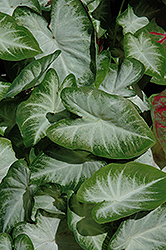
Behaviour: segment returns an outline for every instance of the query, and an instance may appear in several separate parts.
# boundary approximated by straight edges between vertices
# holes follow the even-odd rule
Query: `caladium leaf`
[[[53,0],[38,0],[38,1],[40,5],[42,10],[46,11],[50,11],[51,9],[51,2],[52,4]]]
[[[144,65],[145,69],[145,73],[151,76],[162,77],[164,76],[165,70],[165,61],[166,63],[165,54],[166,54],[162,45],[151,39],[151,35],[149,33],[146,29],[144,29],[137,32],[133,36],[131,33],[127,33],[124,37],[124,47],[125,53],[127,58],[134,58],[138,60]]]
[[[8,90],[11,85],[11,83],[5,82],[0,81],[0,101],[1,101]]]
[[[94,221],[91,215],[91,211],[94,206],[95,205],[80,204],[77,200],[74,193],[72,191],[68,191],[68,223],[69,227],[73,232],[77,241],[81,246],[83,249],[100,250],[101,250],[105,239],[107,235],[107,229],[106,231],[105,225],[100,225]]]
[[[48,182],[59,183],[63,187],[64,191],[69,189],[77,190],[84,181],[92,176],[92,174],[102,167],[107,164],[103,161],[93,159],[89,153],[82,151],[73,151],[68,149],[62,148],[58,148],[54,146],[49,146],[45,153],[41,153],[32,163],[30,166],[31,170],[31,183],[35,184],[38,186]]]
[[[58,248],[58,246],[56,242],[56,233],[59,225],[60,219],[56,218],[46,217],[41,215],[43,214],[39,213],[38,214],[36,218],[36,224],[25,223],[25,222],[18,224],[19,225],[15,227],[13,231],[13,238],[15,238],[22,233],[28,235],[28,236],[31,240],[34,246],[34,249],[43,250],[57,250]]]
[[[40,59],[32,61],[31,63],[26,66],[14,80],[8,91],[4,97],[13,97],[17,94],[22,91],[40,84],[44,77],[44,74],[50,66],[53,61],[58,57],[61,52],[59,50],[47,56],[45,56]]]
[[[34,247],[30,238],[25,234],[21,234],[17,236],[14,242],[14,249],[17,250],[24,250],[22,249],[27,250],[34,250]]]
[[[109,69],[106,77],[99,87],[99,89],[100,89],[108,93],[124,96],[126,97],[135,95],[136,94],[134,90],[133,89],[129,89],[128,86],[130,86],[134,84],[140,80],[144,73],[144,66],[138,61],[134,59],[124,59],[123,63],[121,65],[120,69],[118,69],[118,65],[112,63]]]
[[[34,145],[41,139],[46,136],[46,131],[50,124],[47,118],[47,113],[57,114],[65,109],[61,102],[60,94],[63,88],[65,87],[74,85],[74,87],[76,86],[75,79],[73,75],[68,75],[60,87],[59,80],[58,76],[54,69],[50,69],[46,74],[41,84],[34,89],[29,99],[21,103],[18,107],[16,117],[16,121],[19,127],[23,137],[26,147]]]
[[[24,9],[17,9],[14,14],[14,16],[19,23],[19,24],[24,26],[30,30],[38,42],[44,54],[47,55],[51,53],[56,50],[61,50],[62,52],[57,61],[52,66],[57,72],[61,82],[69,73],[73,73],[76,77],[78,83],[85,85],[89,85],[94,82],[94,73],[92,69],[94,66],[95,48],[91,41],[94,34],[93,26],[87,13],[81,1],[77,0],[67,1],[69,0],[57,0],[52,2],[51,15],[51,22],[48,30],[48,25],[47,21],[40,16],[35,13],[30,12],[30,10]]]
[[[0,58],[6,60],[14,61],[18,61],[27,58],[33,57],[42,52],[37,42],[29,30],[24,27],[18,25],[13,17],[10,16],[6,14],[0,12],[0,28],[1,32],[0,45]]]
[[[130,162],[126,164],[115,164],[113,163],[97,171],[91,178],[84,182],[80,188],[77,193],[77,198],[80,202],[93,204],[97,204],[92,211],[93,218],[99,223],[104,223],[120,219],[121,218],[135,213],[142,210],[150,210],[155,208],[165,202],[166,198],[165,190],[166,178],[166,174],[162,172],[162,171],[148,165],[143,164],[134,162]]]
[[[148,165],[152,166],[156,168],[160,169],[159,167],[155,162],[153,158],[152,150],[150,149],[148,149],[145,153],[133,161]]]
[[[165,90],[158,95],[155,95],[151,96],[150,100],[151,104],[151,114],[153,122],[153,128],[157,138],[159,141],[165,153],[165,157],[166,155],[166,90]]]
[[[156,77],[152,77],[150,80],[150,82],[160,85],[166,85],[166,72],[164,76],[165,77],[160,78]]]
[[[133,8],[129,5],[128,6],[128,7],[121,15],[117,17],[117,23],[123,27],[123,33],[124,35],[129,32],[133,34],[138,30],[145,26],[149,23],[149,21],[147,17],[138,17],[138,16],[134,14]]]
[[[12,145],[10,140],[1,137],[0,140],[0,183],[5,176],[6,175],[9,168],[11,164],[15,162],[18,159],[15,157],[15,153],[13,149],[12,150]]]
[[[29,184],[29,177],[30,173],[29,170],[26,165],[26,162],[22,160],[18,160],[11,166],[6,176],[3,180],[0,186],[0,208],[1,206],[0,215],[0,230],[4,232],[10,232],[10,231],[15,224],[24,219],[24,211],[23,196]]]
[[[166,208],[164,207],[159,207],[144,217],[140,219],[130,219],[123,222],[118,230],[118,232],[112,238],[108,249],[113,250],[119,250],[124,249],[128,250],[139,249],[150,249],[154,250],[159,249],[165,249],[166,247],[165,237],[166,227]]]
[[[147,97],[143,91],[141,91],[142,98],[139,97],[141,96],[136,95],[132,97],[129,97],[128,100],[129,100],[135,105],[139,108],[140,112],[142,112],[150,110],[150,105],[149,101]]]
[[[20,0],[13,0],[15,1],[9,0],[1,0],[0,3],[0,8],[1,12],[11,15],[12,15],[13,12],[16,7],[21,6],[26,6],[39,13],[41,13],[39,2],[36,0],[21,0],[21,3]]]
[[[54,142],[67,148],[87,150],[98,156],[117,159],[125,159],[137,156],[146,151],[151,146],[154,144],[154,137],[152,133],[129,101],[122,97],[108,94],[100,90],[86,87],[76,89],[72,88],[66,88],[63,90],[61,95],[63,102],[67,109],[81,117],[75,120],[65,119],[51,126],[47,131],[47,136]]]
[[[12,250],[12,247],[13,243],[12,239],[9,234],[5,233],[0,233],[0,249],[3,250]]]

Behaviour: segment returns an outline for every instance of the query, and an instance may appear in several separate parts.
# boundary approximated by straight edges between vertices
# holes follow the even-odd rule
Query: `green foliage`
[[[144,249],[166,249],[165,231],[166,177],[166,93],[164,89],[166,84],[166,39],[163,13],[165,1],[133,0],[115,4],[114,0],[36,0],[10,1],[0,0],[0,64],[1,68],[0,85],[0,249],[9,250],[58,250],[84,250],[129,249],[135,250]],[[149,94],[151,83],[155,83],[157,90]]]

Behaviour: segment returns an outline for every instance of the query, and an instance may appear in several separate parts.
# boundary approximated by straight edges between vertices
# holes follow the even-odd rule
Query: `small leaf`
[[[74,193],[70,190],[68,193],[68,221],[69,227],[73,232],[77,241],[82,248],[85,249],[97,250],[101,250],[105,239],[107,235],[107,231],[106,230],[105,225],[99,225],[99,224],[95,222],[91,216],[91,211],[94,206],[95,205],[80,204],[77,200]]]
[[[166,231],[166,208],[164,207],[159,207],[144,217],[143,218],[134,220],[135,219],[130,219],[126,221],[123,222],[117,232],[113,237],[109,245],[109,249],[112,250],[119,250],[124,249],[128,250],[139,249],[149,249],[153,250],[162,249],[164,250],[166,247],[165,235]]]
[[[6,175],[11,164],[15,162],[18,159],[15,156],[15,154],[12,148],[12,146],[11,141],[5,138],[0,138],[0,183],[5,176]]]
[[[4,97],[4,96],[8,90],[11,85],[11,83],[5,82],[0,81],[0,102]]]
[[[132,96],[136,94],[134,90],[133,89],[129,89],[128,86],[130,86],[136,83],[140,80],[144,73],[144,66],[138,61],[134,59],[124,59],[123,63],[121,65],[120,69],[118,69],[118,65],[112,63],[109,69],[106,77],[99,87],[99,89],[111,94],[120,95],[125,97]]]
[[[12,246],[13,244],[12,239],[9,234],[5,233],[0,233],[0,249],[3,250],[12,250]]]
[[[107,164],[103,161],[100,161],[92,158],[87,152],[81,151],[73,151],[68,149],[57,147],[53,145],[48,147],[45,152],[38,155],[38,157],[34,160],[30,166],[31,170],[31,182],[39,186],[43,184],[48,182],[59,183],[63,187],[63,191],[68,189],[77,190],[84,181],[92,176],[93,173]]]
[[[0,27],[1,31],[0,48],[0,58],[4,60],[15,61],[17,61],[36,56],[37,54],[42,53],[42,51],[39,46],[37,42],[29,30],[21,26],[17,25],[16,21],[13,18],[6,14],[2,13],[0,13]]]
[[[13,238],[15,238],[19,236],[17,235],[25,234],[30,238],[34,246],[34,249],[43,250],[57,250],[58,248],[56,241],[56,238],[55,238],[57,230],[59,225],[60,219],[56,218],[46,217],[41,215],[43,214],[39,213],[38,214],[36,218],[36,224],[32,224],[23,222],[17,225],[14,229],[13,234]]]
[[[162,171],[148,165],[143,164],[134,162],[130,162],[126,164],[115,164],[113,163],[97,171],[91,178],[84,182],[80,188],[77,193],[77,198],[80,202],[92,204],[97,204],[92,211],[93,218],[99,223],[104,223],[116,220],[130,215],[140,211],[149,210],[153,209],[157,207],[166,201],[165,187],[166,183],[166,174],[162,172]]]
[[[58,57],[61,52],[59,51],[55,51],[55,52],[47,56],[45,56],[40,59],[33,61],[24,68],[20,73],[14,80],[8,91],[4,97],[13,97],[23,90],[36,86],[36,85],[40,84],[44,77],[44,74],[50,66],[53,61]]]
[[[62,92],[61,96],[64,104],[67,109],[83,118],[79,118],[74,120],[64,119],[53,125],[47,130],[47,136],[54,142],[69,149],[78,149],[90,151],[95,155],[109,158],[122,159],[132,158],[139,155],[144,152],[151,146],[154,144],[154,137],[152,133],[129,101],[122,97],[108,94],[100,90],[86,87],[77,89],[71,88],[65,88]]]
[[[145,73],[151,76],[162,77],[164,76],[165,70],[165,63],[166,63],[164,47],[163,49],[162,45],[151,39],[151,36],[148,31],[143,29],[143,30],[138,31],[135,35],[130,34],[132,33],[127,33],[124,38],[124,47],[125,53],[127,58],[134,58],[138,60],[144,65],[145,69]]]
[[[29,170],[26,165],[26,161],[20,160],[14,163],[10,168],[7,175],[6,176],[3,180],[0,186],[0,208],[1,206],[0,215],[0,231],[10,232],[10,231],[15,224],[24,219],[24,217],[23,196],[26,191],[26,189],[29,184],[29,177],[30,173]]]
[[[145,26],[149,23],[148,18],[144,17],[138,17],[138,16],[134,14],[133,8],[129,5],[128,4],[128,8],[117,18],[117,23],[123,27],[123,33],[124,35],[129,32],[133,34],[138,30]]]
[[[21,234],[17,236],[14,242],[14,249],[17,250],[34,250],[34,249],[31,239],[25,234]]]
[[[159,167],[155,162],[153,158],[152,150],[150,149],[149,148],[146,152],[135,160],[133,161],[148,165],[152,166],[158,169],[160,169]]]
[[[41,13],[40,6],[37,0],[16,0],[12,1],[6,0],[1,0],[0,3],[0,8],[1,12],[11,15],[12,15],[12,14],[14,10],[15,9],[19,6],[26,6],[39,13]]]

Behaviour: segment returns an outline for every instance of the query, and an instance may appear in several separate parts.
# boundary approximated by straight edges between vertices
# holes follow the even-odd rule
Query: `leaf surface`
[[[5,233],[0,233],[0,249],[3,250],[12,250],[12,246],[13,244],[12,239],[9,234]]]
[[[99,223],[104,223],[120,219],[120,218],[128,216],[135,213],[139,211],[149,210],[153,209],[157,207],[161,204],[165,202],[166,198],[165,192],[166,174],[162,172],[162,171],[148,165],[143,164],[134,162],[130,162],[126,164],[115,164],[113,163],[97,171],[91,178],[84,182],[80,188],[77,193],[77,198],[80,202],[93,204],[97,204],[92,212],[93,218]]]
[[[37,54],[42,53],[42,51],[39,46],[37,42],[29,30],[24,27],[18,25],[14,19],[10,16],[6,14],[2,13],[0,13],[0,30],[1,34],[0,41],[0,58],[4,60],[15,61],[17,61],[36,56]]]
[[[11,85],[11,83],[5,82],[0,81],[0,101],[1,101],[8,90]]]
[[[166,208],[164,207],[159,207],[144,217],[140,219],[135,220],[133,219],[126,220],[126,221],[122,223],[118,231],[113,237],[109,245],[109,249],[112,250],[119,250],[124,249],[128,250],[139,249],[152,249],[150,250],[162,249],[164,250],[166,247],[165,235],[166,231]]]
[[[25,234],[21,234],[17,236],[14,242],[14,249],[17,250],[34,250],[34,249],[31,239]]]
[[[73,120],[65,119],[51,126],[47,131],[47,136],[54,142],[69,149],[78,149],[90,151],[95,155],[110,158],[121,159],[133,158],[131,157],[137,156],[146,151],[150,146],[154,144],[154,137],[152,133],[129,101],[119,96],[111,95],[99,90],[86,87],[77,89],[71,88],[66,88],[63,90],[61,95],[63,103],[68,110],[83,118],[80,118]]]

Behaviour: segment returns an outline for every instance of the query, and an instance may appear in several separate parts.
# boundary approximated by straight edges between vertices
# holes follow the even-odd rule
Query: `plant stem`
[[[116,37],[118,26],[117,21],[116,23],[114,32],[113,43],[113,47],[115,45]],[[123,0],[120,7],[119,12],[117,17],[119,17],[119,16],[121,13],[125,0]]]

